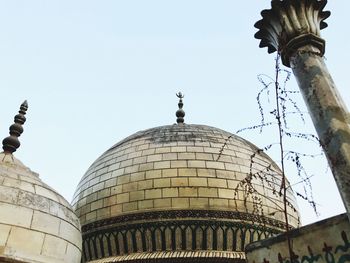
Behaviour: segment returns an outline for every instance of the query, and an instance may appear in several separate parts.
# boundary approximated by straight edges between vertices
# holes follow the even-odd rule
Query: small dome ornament
[[[182,109],[183,107],[183,103],[182,99],[184,98],[184,94],[183,94],[180,92],[179,92],[175,95],[179,98],[179,102],[178,105],[179,109],[176,112],[176,114],[177,120],[176,120],[178,124],[184,124],[184,120],[185,114],[184,110]]]
[[[19,148],[20,144],[18,137],[23,133],[23,129],[22,125],[25,123],[26,119],[25,115],[28,108],[28,104],[26,100],[21,104],[19,112],[14,118],[14,124],[11,125],[9,129],[10,130],[9,132],[10,136],[6,137],[3,141],[3,147],[4,153],[8,153],[11,154],[17,150]]]

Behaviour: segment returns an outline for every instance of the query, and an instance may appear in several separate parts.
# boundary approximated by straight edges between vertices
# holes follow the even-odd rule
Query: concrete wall
[[[350,225],[346,213],[338,216],[334,217],[291,231],[289,235],[291,236],[293,255],[293,262],[298,263],[311,263],[315,262],[319,263],[323,262],[330,263],[339,263],[350,262]],[[286,263],[290,263],[287,243],[285,234],[281,234],[281,235],[262,241],[252,243],[246,247],[247,263],[266,263],[273,262]]]

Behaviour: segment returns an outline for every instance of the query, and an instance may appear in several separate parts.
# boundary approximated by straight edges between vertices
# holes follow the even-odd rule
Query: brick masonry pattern
[[[253,173],[266,171],[266,167],[271,167],[270,175],[266,175],[269,183],[253,180],[254,187],[262,196],[264,214],[283,222],[283,215],[280,211],[283,206],[282,199],[274,194],[274,189],[279,189],[280,181],[280,171],[276,164],[264,153],[257,153],[258,148],[247,141],[239,137],[219,129],[202,125],[191,125],[185,124],[164,126],[138,132],[113,146],[94,162],[80,181],[73,199],[73,206],[83,225],[106,218],[133,213],[165,210],[170,209],[176,210],[181,209],[225,210],[248,212],[254,213],[254,205],[250,196],[245,202],[243,188],[237,186],[249,173],[251,168]],[[296,202],[292,191],[288,191],[288,198],[293,208],[288,211],[290,224],[296,227],[299,223]],[[251,164],[251,157],[254,153],[254,160]]]

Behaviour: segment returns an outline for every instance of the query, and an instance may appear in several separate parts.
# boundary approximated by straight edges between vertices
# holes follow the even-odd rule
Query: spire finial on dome
[[[28,108],[28,104],[26,100],[21,104],[19,112],[14,118],[14,124],[11,125],[9,129],[10,131],[10,136],[6,137],[3,141],[3,149],[5,153],[9,153],[11,154],[17,150],[19,148],[20,144],[18,137],[23,133],[23,129],[22,125],[24,124],[26,120],[25,115]]]
[[[182,99],[184,98],[184,94],[183,94],[180,92],[179,92],[175,95],[179,98],[179,102],[178,105],[179,108],[176,112],[177,122],[178,124],[182,124],[184,123],[184,119],[185,113],[183,109],[182,110],[183,106],[183,102]]]

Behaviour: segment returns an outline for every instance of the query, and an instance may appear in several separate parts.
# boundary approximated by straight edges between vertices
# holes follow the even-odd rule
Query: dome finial
[[[28,104],[26,100],[21,104],[19,112],[14,118],[14,124],[11,125],[9,129],[10,131],[10,136],[6,137],[3,141],[3,149],[5,153],[9,153],[11,154],[17,150],[19,148],[20,144],[18,137],[23,133],[23,129],[22,125],[24,124],[26,120],[25,115],[28,108]]]
[[[182,110],[183,104],[182,98],[183,100],[184,96],[185,95],[180,92],[179,91],[176,95],[179,99],[178,107],[180,108],[176,111],[177,122],[178,124],[182,124],[184,123],[184,119],[185,113],[183,109]]]

